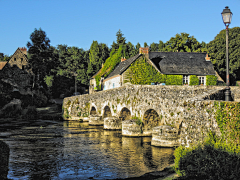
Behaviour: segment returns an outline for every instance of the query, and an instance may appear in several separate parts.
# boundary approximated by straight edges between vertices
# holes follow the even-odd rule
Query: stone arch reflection
[[[144,113],[143,118],[144,129],[143,131],[147,132],[151,132],[154,126],[155,127],[160,125],[160,118],[157,112],[153,109],[149,109]]]
[[[95,107],[93,105],[90,111],[90,115],[97,115],[97,112]]]
[[[122,122],[123,121],[129,119],[131,119],[131,113],[129,109],[125,107],[120,111],[119,118]]]
[[[112,117],[112,114],[110,109],[109,106],[106,106],[104,107],[103,118],[108,117]]]

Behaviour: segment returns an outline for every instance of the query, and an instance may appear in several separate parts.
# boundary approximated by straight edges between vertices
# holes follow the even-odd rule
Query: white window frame
[[[206,77],[204,76],[198,76],[199,81],[199,85],[203,84],[204,86],[206,83]]]
[[[189,83],[189,76],[187,75],[183,75],[183,86],[185,84],[189,85],[190,81]]]

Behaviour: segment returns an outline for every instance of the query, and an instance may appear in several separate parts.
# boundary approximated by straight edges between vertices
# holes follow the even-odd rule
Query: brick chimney
[[[207,53],[205,59],[206,61],[210,61],[210,58]]]
[[[23,47],[19,48],[25,55],[27,55],[27,51],[26,47]]]
[[[149,47],[140,47],[139,50],[139,54],[148,54],[149,52]]]
[[[125,56],[124,59],[122,56],[121,61],[122,62],[126,60]]]

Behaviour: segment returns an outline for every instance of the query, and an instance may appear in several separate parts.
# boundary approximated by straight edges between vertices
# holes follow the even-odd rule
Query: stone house
[[[27,53],[27,49],[25,48],[17,48],[17,49],[8,62],[0,62],[0,83],[2,81],[9,84],[13,87],[12,91],[19,91],[24,94],[27,92],[25,91],[30,91],[32,75],[31,69],[28,68],[28,62]]]
[[[207,53],[180,52],[149,52],[149,48],[139,48],[139,54],[132,57],[128,59],[122,58],[120,63],[116,67],[105,79],[102,78],[100,82],[103,90],[106,90],[123,86],[126,82],[129,83],[127,80],[129,77],[129,68],[134,62],[139,60],[143,55],[147,59],[147,63],[153,66],[160,74],[171,75],[182,75],[182,84],[189,85],[190,81],[190,76],[195,75],[199,78],[199,85],[206,85],[206,75],[213,75],[217,76],[219,81],[223,81],[214,69],[214,68]],[[94,76],[90,81],[90,85],[92,88],[96,87],[96,82]],[[91,93],[91,88],[90,91]]]

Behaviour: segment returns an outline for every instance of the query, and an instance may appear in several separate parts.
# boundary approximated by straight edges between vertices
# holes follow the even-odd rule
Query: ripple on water
[[[148,172],[157,171],[161,170],[165,167],[173,163],[173,149],[169,148],[162,148],[154,147],[150,145],[151,138],[147,137],[135,138],[123,137],[120,131],[113,131],[103,130],[103,126],[88,126],[88,123],[70,122],[63,122],[59,123],[51,123],[42,127],[31,126],[0,133],[0,139],[9,144],[11,150],[10,152],[9,173],[8,178],[15,179],[86,179],[90,178],[99,179],[112,179],[139,176]]]

